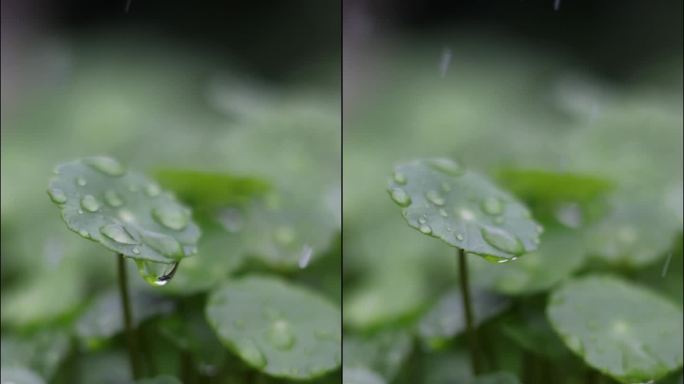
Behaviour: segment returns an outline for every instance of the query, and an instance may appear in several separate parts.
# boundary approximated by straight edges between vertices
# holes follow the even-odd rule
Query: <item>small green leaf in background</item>
[[[560,335],[566,346],[579,356],[589,365],[623,383],[645,382],[658,379],[682,366],[682,309],[665,299],[647,290],[614,277],[604,276],[589,276],[570,281],[556,289],[551,295],[547,309],[547,315],[555,331]]]
[[[504,262],[514,259],[537,248],[542,229],[531,217],[530,211],[514,197],[498,188],[484,176],[467,170],[457,162],[443,158],[434,158],[415,161],[397,166],[387,191],[395,203],[402,207],[402,213],[409,225],[424,234],[439,238],[450,245],[484,257],[490,261]]]
[[[163,187],[175,192],[179,199],[196,208],[209,209],[214,209],[237,204],[244,204],[257,196],[262,195],[269,190],[269,186],[265,181],[252,177],[239,176],[226,173],[196,171],[192,170],[160,169],[154,173],[156,178]]]
[[[96,296],[88,308],[77,321],[75,327],[75,333],[84,346],[91,348],[96,348],[112,337],[124,331],[123,317],[119,292],[115,289],[111,289]],[[174,311],[174,303],[162,297],[153,296],[148,293],[133,291],[131,295],[132,315],[133,324],[136,326],[146,319],[156,315],[166,314]]]
[[[375,374],[379,374],[383,381],[392,382],[409,356],[413,348],[413,343],[411,335],[408,332],[399,330],[386,330],[369,337],[353,336],[345,336],[343,344],[344,364],[344,370],[349,372],[353,375],[367,375],[354,370],[359,369],[364,372],[371,371]],[[345,382],[349,381],[345,376]]]
[[[450,340],[466,330],[466,326],[463,311],[462,296],[460,290],[454,289],[446,292],[422,318],[418,326],[418,333],[424,344],[430,348],[440,349]],[[474,325],[479,325],[506,310],[510,304],[509,300],[501,296],[480,290],[474,290],[471,297],[474,313]]]
[[[532,294],[542,292],[552,287],[570,276],[583,265],[585,258],[585,251],[582,245],[582,234],[577,231],[556,227],[547,230],[541,237],[542,241],[538,250],[530,253],[521,258],[517,262],[508,264],[504,266],[494,266],[481,260],[474,260],[469,264],[473,278],[473,283],[504,294],[513,295]]]
[[[19,367],[3,367],[0,371],[0,383],[5,384],[44,384],[47,382],[36,373],[32,371],[25,368]]]
[[[357,367],[349,368],[345,367],[342,372],[343,378],[343,384],[384,384],[388,383],[377,373],[370,370],[366,368],[361,367]]]
[[[30,369],[47,380],[51,380],[61,365],[66,359],[70,351],[70,343],[69,336],[66,331],[58,330],[46,330],[23,337],[13,335],[3,335],[0,345],[1,345],[0,352],[2,371],[9,367],[26,368]]]
[[[295,379],[309,379],[321,376],[339,366],[341,361],[341,335],[340,312],[335,306],[313,292],[276,278],[252,276],[228,282],[221,286],[211,293],[206,308],[206,314],[208,321],[222,342],[243,359],[248,365],[272,376]]]

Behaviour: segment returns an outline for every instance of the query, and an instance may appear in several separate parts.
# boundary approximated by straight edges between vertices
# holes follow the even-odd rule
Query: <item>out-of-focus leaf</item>
[[[508,372],[497,372],[495,373],[488,373],[477,377],[470,382],[472,384],[521,384],[517,377],[513,374]]]
[[[111,338],[124,330],[121,298],[117,289],[111,289],[98,295],[78,320],[75,327],[75,333],[84,346],[95,349]],[[144,292],[133,292],[130,296],[134,324],[137,325],[151,317],[171,312],[174,308],[174,303],[162,297],[154,296]]]
[[[551,359],[561,358],[569,355],[569,353],[558,336],[551,327],[543,312],[526,306],[522,309],[504,317],[499,324],[502,333],[526,351],[544,358]]]
[[[585,250],[583,246],[583,236],[581,232],[560,228],[552,228],[542,234],[539,249],[521,257],[515,262],[502,265],[493,265],[482,260],[473,260],[469,265],[473,278],[473,283],[504,294],[512,295],[531,294],[547,290],[570,276],[581,267],[585,259]]]
[[[647,196],[627,191],[612,196],[611,203],[611,210],[607,217],[590,228],[587,241],[588,248],[591,255],[611,265],[624,266],[635,268],[650,264],[666,255],[677,235],[680,231],[680,225],[670,211],[661,204]]]
[[[55,170],[56,175],[50,183],[48,193],[53,202],[60,207],[63,218],[68,228],[85,238],[98,242],[107,248],[115,252],[137,260],[164,263],[173,263],[194,252],[196,243],[200,235],[199,227],[192,221],[189,210],[177,202],[172,194],[162,191],[160,187],[142,174],[127,171],[118,161],[107,157],[90,157],[59,165]]]
[[[3,366],[0,370],[0,382],[3,384],[45,384],[46,382],[43,378],[36,373],[28,369],[20,367],[7,367]]]
[[[39,374],[48,380],[52,378],[61,364],[65,360],[70,349],[70,343],[68,335],[63,331],[51,331],[47,330],[24,337],[9,335],[3,337],[0,343],[1,347],[1,363],[3,370],[8,367],[27,367]]]
[[[369,370],[380,375],[386,382],[392,382],[411,352],[413,343],[411,335],[405,331],[396,331],[390,330],[381,332],[369,337],[355,336],[345,336],[343,341],[344,367],[344,371],[356,369]]]
[[[589,365],[623,383],[645,382],[658,379],[682,366],[682,309],[652,292],[616,278],[605,276],[591,276],[567,282],[552,293],[547,309],[547,315],[553,327],[568,347]]]
[[[497,178],[502,184],[517,196],[534,201],[586,201],[594,199],[608,192],[614,187],[613,183],[606,179],[586,174],[569,173],[565,172],[560,173],[539,169],[519,169],[505,168],[498,173]]]
[[[342,372],[343,378],[343,384],[386,384],[387,382],[383,377],[376,373],[366,368],[360,367],[349,368],[345,367]]]
[[[427,235],[439,238],[451,246],[463,249],[467,252],[480,255],[492,261],[505,262],[536,249],[538,245],[541,228],[531,217],[529,210],[511,195],[499,189],[486,178],[476,173],[466,170],[459,164],[451,160],[435,158],[417,161],[397,166],[388,190],[392,198],[402,209],[402,214],[410,226]]]
[[[261,277],[248,277],[238,280],[228,282],[213,291],[208,300],[206,311],[208,321],[222,342],[250,366],[272,376],[296,379],[308,379],[318,377],[338,367],[341,361],[340,351],[341,337],[340,313],[336,307],[310,291],[275,278]]]
[[[175,192],[180,199],[195,208],[209,210],[236,204],[243,204],[260,195],[264,194],[269,188],[268,184],[264,181],[253,177],[238,176],[227,173],[210,172],[189,170],[161,169],[155,172],[155,177],[163,187]]]
[[[439,349],[450,340],[465,330],[465,317],[463,313],[462,297],[460,290],[454,290],[447,291],[422,318],[418,326],[418,333],[425,345],[434,349]],[[479,325],[507,309],[510,303],[506,298],[484,291],[474,290],[471,298],[473,307],[475,324]]]

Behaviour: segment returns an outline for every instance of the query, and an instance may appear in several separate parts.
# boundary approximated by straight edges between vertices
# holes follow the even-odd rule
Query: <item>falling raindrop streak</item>
[[[443,79],[446,75],[448,71],[451,62],[452,56],[451,48],[445,47],[442,52],[439,68],[440,68],[440,74]]]
[[[663,277],[664,278],[669,268],[670,262],[672,258],[672,252],[670,252],[666,260],[661,273],[661,277]]]
[[[562,0],[554,0],[554,11],[558,11],[560,7],[561,1]]]
[[[303,247],[302,252],[298,261],[298,265],[300,269],[303,269],[307,267],[310,261],[311,257],[313,253],[313,248],[307,244],[306,243]]]

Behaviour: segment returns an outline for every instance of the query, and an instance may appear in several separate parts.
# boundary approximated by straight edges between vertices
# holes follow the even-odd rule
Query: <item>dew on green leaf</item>
[[[130,245],[139,243],[127,229],[123,226],[119,224],[110,224],[103,226],[100,230],[101,233],[112,240],[116,241],[117,243]]]
[[[410,205],[411,203],[411,199],[409,195],[401,188],[392,188],[390,191],[390,195],[393,201],[397,204],[402,207],[406,207]]]
[[[77,179],[76,177],[76,182],[78,186],[86,186],[87,184],[87,183],[86,179],[82,177],[78,177]]]
[[[459,163],[450,159],[443,158],[431,159],[428,164],[434,169],[452,176],[459,176],[463,174],[465,170]]]
[[[155,208],[152,210],[152,214],[155,220],[167,228],[179,231],[184,229],[188,224],[190,220],[189,214],[181,206],[167,204]]]
[[[492,227],[483,227],[481,230],[481,234],[484,240],[491,246],[509,254],[518,255],[522,254],[525,250],[523,245],[517,237],[503,229]]]
[[[61,204],[65,203],[67,200],[66,194],[60,189],[58,188],[51,188],[47,190],[50,198],[54,203]]]
[[[495,216],[502,214],[504,208],[504,204],[499,198],[495,197],[490,197],[484,199],[481,204],[481,207],[484,213]]]
[[[145,185],[145,193],[150,197],[155,197],[159,195],[161,191],[160,187],[156,184],[152,183]]]
[[[442,206],[446,203],[445,202],[444,198],[440,195],[440,193],[435,190],[428,190],[425,195],[428,201],[438,206]]]
[[[104,195],[104,199],[107,204],[112,207],[119,207],[123,205],[123,201],[121,197],[116,191],[112,190],[107,190]]]
[[[267,335],[268,340],[272,345],[278,349],[282,350],[286,350],[291,349],[294,344],[296,340],[293,334],[287,321],[279,319],[273,322],[269,328]]]
[[[259,349],[255,343],[251,341],[246,341],[241,343],[238,347],[238,354],[250,365],[256,368],[264,368],[267,364],[267,360],[263,353]]]
[[[431,226],[427,224],[424,224],[419,227],[420,232],[421,232],[424,234],[432,234],[432,230]]]
[[[84,196],[81,200],[81,207],[87,211],[90,212],[95,212],[99,210],[100,206],[100,204],[98,200],[92,195],[89,194]]]
[[[125,172],[125,168],[116,160],[112,158],[101,156],[96,157],[92,157],[85,160],[86,163],[98,171],[110,176],[122,176]]]
[[[406,176],[402,173],[397,171],[395,171],[393,177],[394,181],[398,184],[401,185],[405,185],[407,182]]]

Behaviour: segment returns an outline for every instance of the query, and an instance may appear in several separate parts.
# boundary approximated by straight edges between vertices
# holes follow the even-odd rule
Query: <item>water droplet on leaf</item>
[[[161,191],[158,185],[151,183],[145,186],[145,193],[150,197],[155,197],[159,195]]]
[[[392,188],[390,192],[391,197],[393,201],[397,204],[402,207],[406,207],[410,205],[411,203],[411,199],[410,197],[403,189],[399,188]]]
[[[105,199],[106,203],[112,207],[119,207],[123,205],[123,201],[117,192],[113,190],[109,190],[105,192]]]
[[[182,207],[175,205],[164,205],[159,207],[155,207],[152,212],[152,214],[155,220],[167,228],[175,230],[183,230],[188,224],[190,219],[188,213]]]
[[[432,233],[432,229],[429,225],[425,224],[424,224],[419,227],[420,232],[421,232],[424,234],[430,234]]]
[[[124,174],[125,170],[123,166],[116,160],[108,157],[95,157],[87,159],[87,163],[92,167],[98,171],[110,176],[120,176]]]
[[[481,206],[482,210],[487,214],[495,216],[499,215],[503,212],[504,206],[503,202],[498,198],[494,197],[490,197],[482,200]]]
[[[139,242],[133,236],[124,226],[117,224],[110,224],[103,226],[100,230],[100,232],[107,237],[121,244],[138,244]]]
[[[438,206],[442,206],[446,203],[445,202],[444,198],[439,194],[439,192],[433,190],[429,190],[425,195],[428,200],[429,201],[434,204]]]
[[[95,212],[100,208],[100,204],[97,199],[93,196],[88,194],[84,196],[81,200],[81,206],[86,210],[90,212]]]
[[[398,184],[401,185],[405,185],[407,182],[407,180],[404,174],[398,171],[395,171],[393,177],[394,181]]]
[[[179,243],[174,238],[164,234],[153,232],[144,232],[142,235],[143,242],[166,257],[177,259],[183,256],[183,252]]]
[[[263,354],[253,342],[249,341],[241,343],[238,347],[238,354],[248,363],[252,366],[258,368],[262,368],[266,366],[267,362],[266,358]]]
[[[54,203],[61,204],[65,203],[67,200],[67,198],[65,194],[61,189],[55,188],[49,188],[48,193],[50,198]]]
[[[295,338],[290,328],[289,323],[284,320],[275,320],[270,327],[267,333],[267,338],[271,344],[275,346],[277,349],[286,350],[292,348],[295,342]]]
[[[485,227],[481,229],[481,234],[484,240],[493,247],[501,251],[515,255],[519,255],[525,252],[523,245],[519,239],[507,231],[502,229],[491,227]]]
[[[450,159],[443,158],[441,159],[432,159],[429,163],[432,168],[438,171],[448,174],[452,176],[458,176],[462,175],[465,171],[463,167],[457,162]]]
[[[87,185],[87,181],[82,177],[78,177],[76,180],[77,185],[82,186],[83,186]]]

